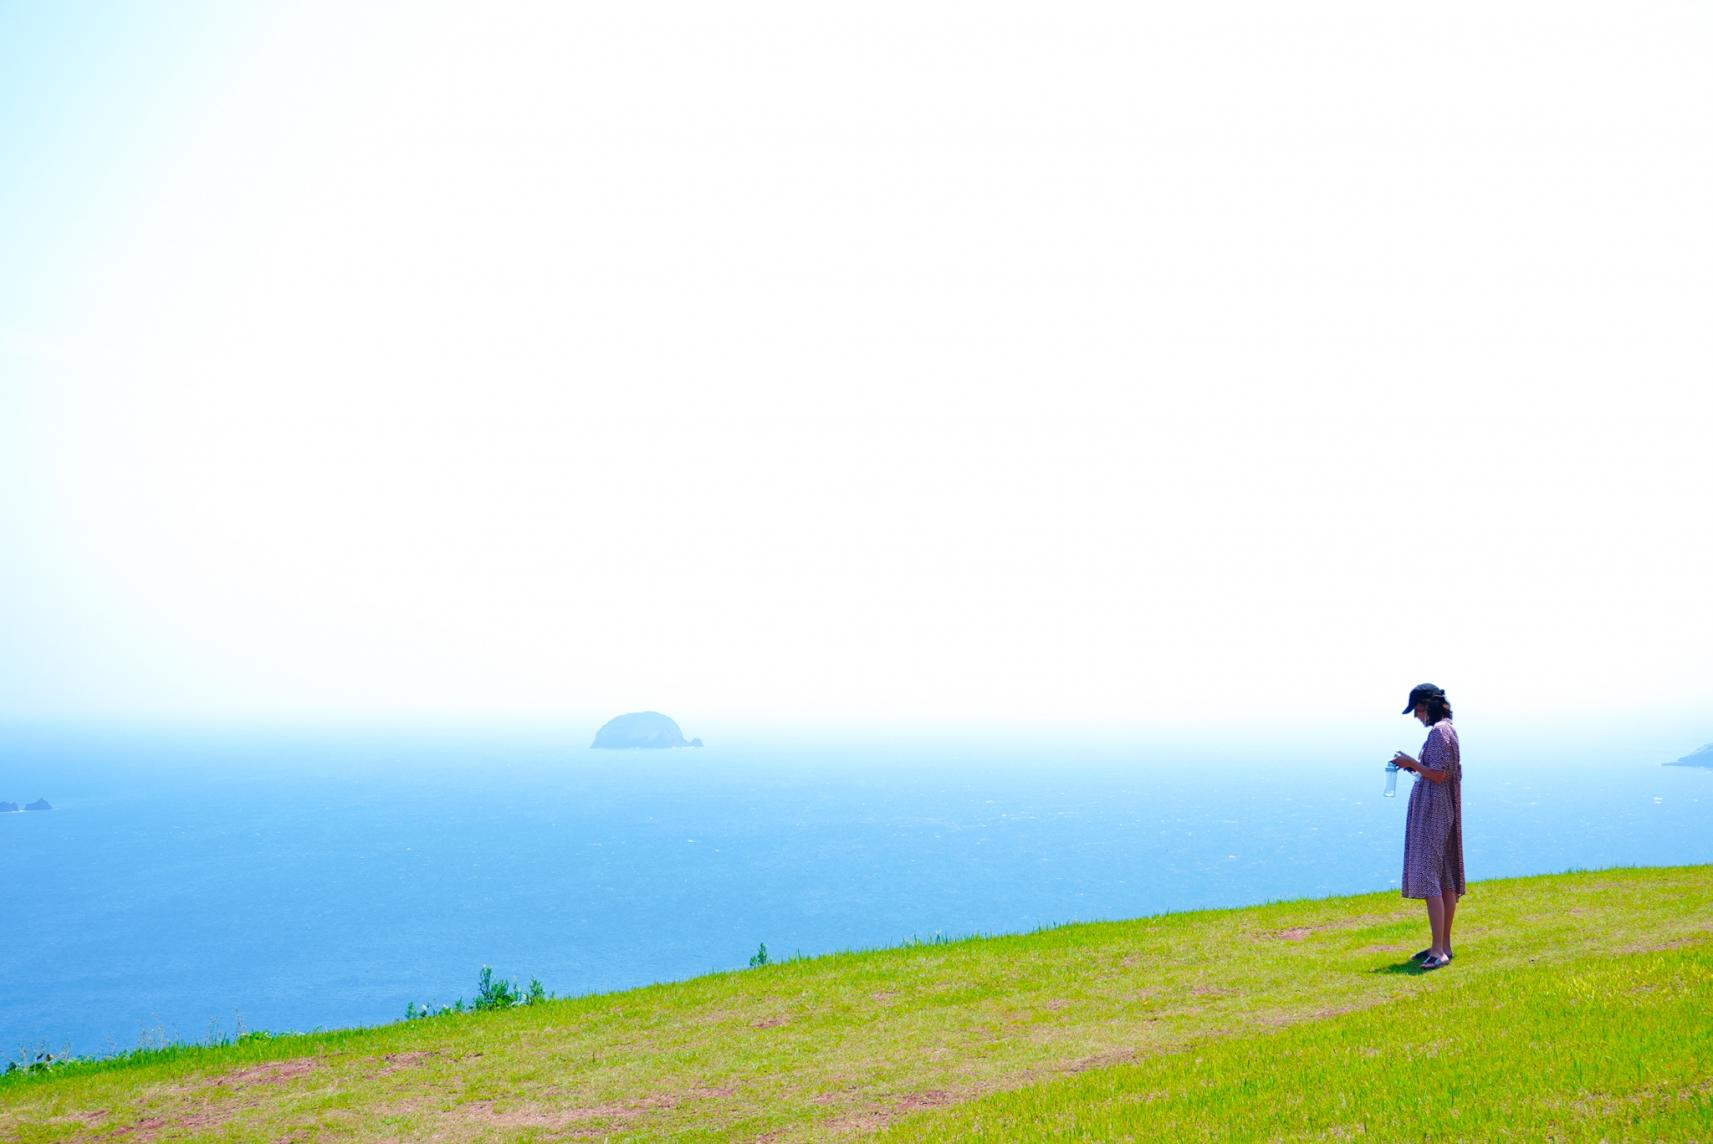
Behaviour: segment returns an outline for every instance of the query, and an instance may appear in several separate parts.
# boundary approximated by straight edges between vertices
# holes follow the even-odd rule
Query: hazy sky
[[[1298,710],[1394,712],[1424,677],[1480,711],[1713,709],[1713,8],[1698,4],[564,4],[8,3],[0,20],[0,716],[514,718],[658,708],[694,727],[707,718],[1023,721],[1072,715],[1158,723]]]

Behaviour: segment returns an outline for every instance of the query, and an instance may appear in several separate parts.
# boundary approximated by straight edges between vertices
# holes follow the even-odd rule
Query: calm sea
[[[1236,759],[1180,748],[857,745],[810,747],[719,741],[699,751],[595,752],[568,735],[48,732],[0,732],[0,801],[51,800],[53,812],[0,815],[0,1058],[38,1047],[94,1055],[167,1041],[389,1022],[411,1002],[442,1003],[471,995],[481,966],[564,995],[608,990],[743,966],[762,942],[774,958],[894,944],[915,937],[1024,931],[1057,923],[1397,887],[1408,776],[1397,799],[1382,799],[1381,759],[1411,735],[1363,753],[1244,752]],[[1616,865],[1713,862],[1713,771],[1661,767],[1657,749],[1484,755],[1465,728],[1467,853],[1472,878]]]

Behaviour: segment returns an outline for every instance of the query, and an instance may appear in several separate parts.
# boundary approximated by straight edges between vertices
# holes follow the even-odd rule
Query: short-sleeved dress
[[[1450,777],[1440,784],[1421,777],[1415,782],[1407,809],[1402,891],[1404,898],[1423,899],[1452,891],[1461,898],[1465,891],[1465,882],[1461,826],[1461,764],[1458,737],[1450,719],[1433,723],[1418,758],[1424,769],[1450,772]]]

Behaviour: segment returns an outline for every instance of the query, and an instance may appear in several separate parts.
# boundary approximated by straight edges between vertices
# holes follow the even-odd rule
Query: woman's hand
[[[1410,771],[1421,777],[1435,784],[1439,784],[1448,780],[1450,776],[1445,770],[1438,770],[1425,768],[1415,759],[1400,751],[1394,757],[1392,761],[1402,769]]]

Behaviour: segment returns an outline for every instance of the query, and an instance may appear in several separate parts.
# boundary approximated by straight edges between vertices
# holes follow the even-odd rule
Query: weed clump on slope
[[[483,966],[478,976],[478,989],[473,1001],[467,1005],[463,998],[437,1008],[426,1004],[420,1006],[414,1001],[407,1004],[404,1020],[409,1021],[469,1012],[495,1011],[542,1003],[553,998],[553,994],[547,992],[539,979],[532,977],[526,990],[520,990],[516,981],[494,980],[492,967]]]

